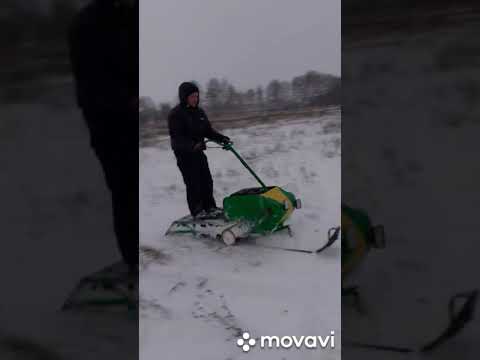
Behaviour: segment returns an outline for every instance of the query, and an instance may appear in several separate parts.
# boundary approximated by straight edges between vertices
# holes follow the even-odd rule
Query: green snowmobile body
[[[225,198],[223,202],[224,213],[227,219],[247,222],[251,227],[251,233],[262,235],[286,228],[284,224],[294,210],[301,207],[301,202],[295,198],[293,194],[277,186],[267,186],[250,167],[236,151],[231,144],[227,144],[222,147],[226,150],[231,151],[258,182],[262,186],[254,188],[243,189]]]
[[[284,223],[290,216],[294,209],[300,207],[300,203],[292,193],[288,192],[277,186],[272,186],[268,187],[262,187],[243,189],[223,199],[223,207],[226,218],[231,221],[240,220],[251,223],[252,233],[264,235],[285,228]]]
[[[341,243],[342,252],[341,256],[342,260],[342,278],[352,272],[361,262],[372,248],[380,249],[385,247],[385,239],[383,226],[379,225],[373,226],[370,218],[364,210],[359,209],[355,209],[342,203],[341,212],[341,226],[342,230]]]

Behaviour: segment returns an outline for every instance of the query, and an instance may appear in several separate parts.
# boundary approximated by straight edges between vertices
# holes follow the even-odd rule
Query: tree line
[[[45,50],[45,46],[50,46],[53,44],[62,46],[66,49],[66,36],[69,23],[80,7],[78,0],[52,0],[48,1],[43,10],[37,6],[28,1],[10,0],[2,0],[2,8],[0,11],[0,40],[3,46],[10,49],[16,47],[37,45]]]
[[[245,112],[295,110],[311,107],[317,107],[340,104],[341,90],[341,81],[339,77],[314,71],[309,71],[302,75],[295,77],[290,81],[272,80],[265,87],[259,86],[242,91],[238,89],[226,79],[211,78],[203,88],[201,84],[196,83],[203,95],[201,99],[202,105],[210,115],[232,114]],[[165,121],[173,104],[166,102],[157,103],[150,97],[140,97],[139,118],[140,123],[146,123],[154,121]]]

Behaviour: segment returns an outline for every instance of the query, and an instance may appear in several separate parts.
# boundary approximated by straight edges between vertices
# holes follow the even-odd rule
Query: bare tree
[[[255,90],[253,89],[248,89],[244,96],[244,105],[246,105],[248,107],[252,107],[256,105],[256,101]]]
[[[280,81],[276,80],[272,80],[267,86],[266,91],[268,105],[273,106],[271,107],[276,107],[280,104],[281,100],[281,85]]]
[[[160,103],[159,108],[159,118],[162,120],[166,120],[168,119],[168,115],[171,110],[171,106],[170,103]]]
[[[141,97],[139,100],[139,124],[140,126],[144,126],[151,122],[155,119],[157,110],[155,104],[155,102],[149,97]]]
[[[213,78],[208,81],[207,85],[207,89],[206,96],[207,106],[212,109],[218,109],[220,106],[221,86],[220,82],[217,78]]]
[[[257,105],[257,106],[262,107],[264,104],[264,91],[262,86],[258,86],[255,92],[255,101]]]

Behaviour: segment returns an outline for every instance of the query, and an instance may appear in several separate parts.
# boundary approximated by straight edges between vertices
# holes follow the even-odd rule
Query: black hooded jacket
[[[75,17],[70,27],[68,36],[71,63],[76,82],[76,90],[78,105],[83,108],[109,111],[113,109],[121,112],[130,110],[133,99],[138,99],[138,74],[139,70],[138,49],[138,5],[133,9],[113,0],[95,0],[79,12]],[[138,111],[138,107],[133,110]]]
[[[198,88],[192,83],[183,83],[179,89],[179,95],[180,103],[170,111],[168,118],[168,123],[172,149],[177,157],[190,155],[195,152],[193,149],[196,144],[205,140],[205,138],[218,142],[224,141],[227,138],[213,129],[206,114],[202,108],[198,107],[191,107],[187,105],[187,97],[194,92],[198,92]]]

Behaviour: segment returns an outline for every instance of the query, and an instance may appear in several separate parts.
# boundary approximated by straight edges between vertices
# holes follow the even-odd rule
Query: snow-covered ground
[[[2,248],[0,252],[0,279],[1,289],[0,312],[0,359],[7,359],[124,359],[132,359],[137,353],[138,326],[136,318],[126,314],[77,314],[60,312],[59,308],[80,278],[120,259],[112,229],[111,204],[100,166],[89,145],[88,133],[80,113],[75,107],[71,98],[62,99],[63,106],[56,103],[58,98],[40,99],[37,103],[2,104],[0,111],[0,238]]]
[[[372,343],[403,346],[417,346],[431,340],[447,323],[447,306],[450,295],[479,287],[478,275],[478,214],[480,210],[478,143],[480,107],[478,77],[478,23],[465,21],[461,26],[417,34],[408,33],[378,37],[371,41],[343,43],[343,99],[344,131],[342,135],[342,200],[351,205],[367,209],[375,221],[385,225],[387,237],[387,250],[371,254],[362,273],[357,274],[357,283],[361,286],[363,298],[369,310],[368,316],[351,315],[349,307],[342,309],[343,340],[361,340]],[[477,318],[460,336],[434,353],[436,359],[479,359],[473,352],[479,337]],[[343,354],[356,359],[401,359],[406,355],[344,348]]]
[[[322,255],[291,253],[240,244],[229,248],[218,242],[181,236],[165,237],[164,233],[172,221],[188,213],[183,182],[168,140],[164,139],[155,147],[140,149],[140,239],[142,268],[140,274],[141,314],[140,321],[140,354],[142,360],[209,359],[340,359],[340,243],[336,244]],[[327,229],[340,223],[340,113],[337,111],[320,118],[291,120],[241,129],[232,129],[225,132],[234,142],[237,150],[267,184],[285,185],[303,200],[303,208],[294,213],[290,221],[295,236],[276,234],[260,240],[265,244],[312,249],[318,248],[325,240]],[[207,153],[214,180],[215,196],[220,206],[222,197],[242,188],[257,186],[255,180],[231,153],[218,149],[209,149]],[[246,354],[235,344],[239,332],[248,331],[254,338],[262,335],[283,336],[326,336],[335,331],[335,349],[316,350],[263,350],[256,346]]]

